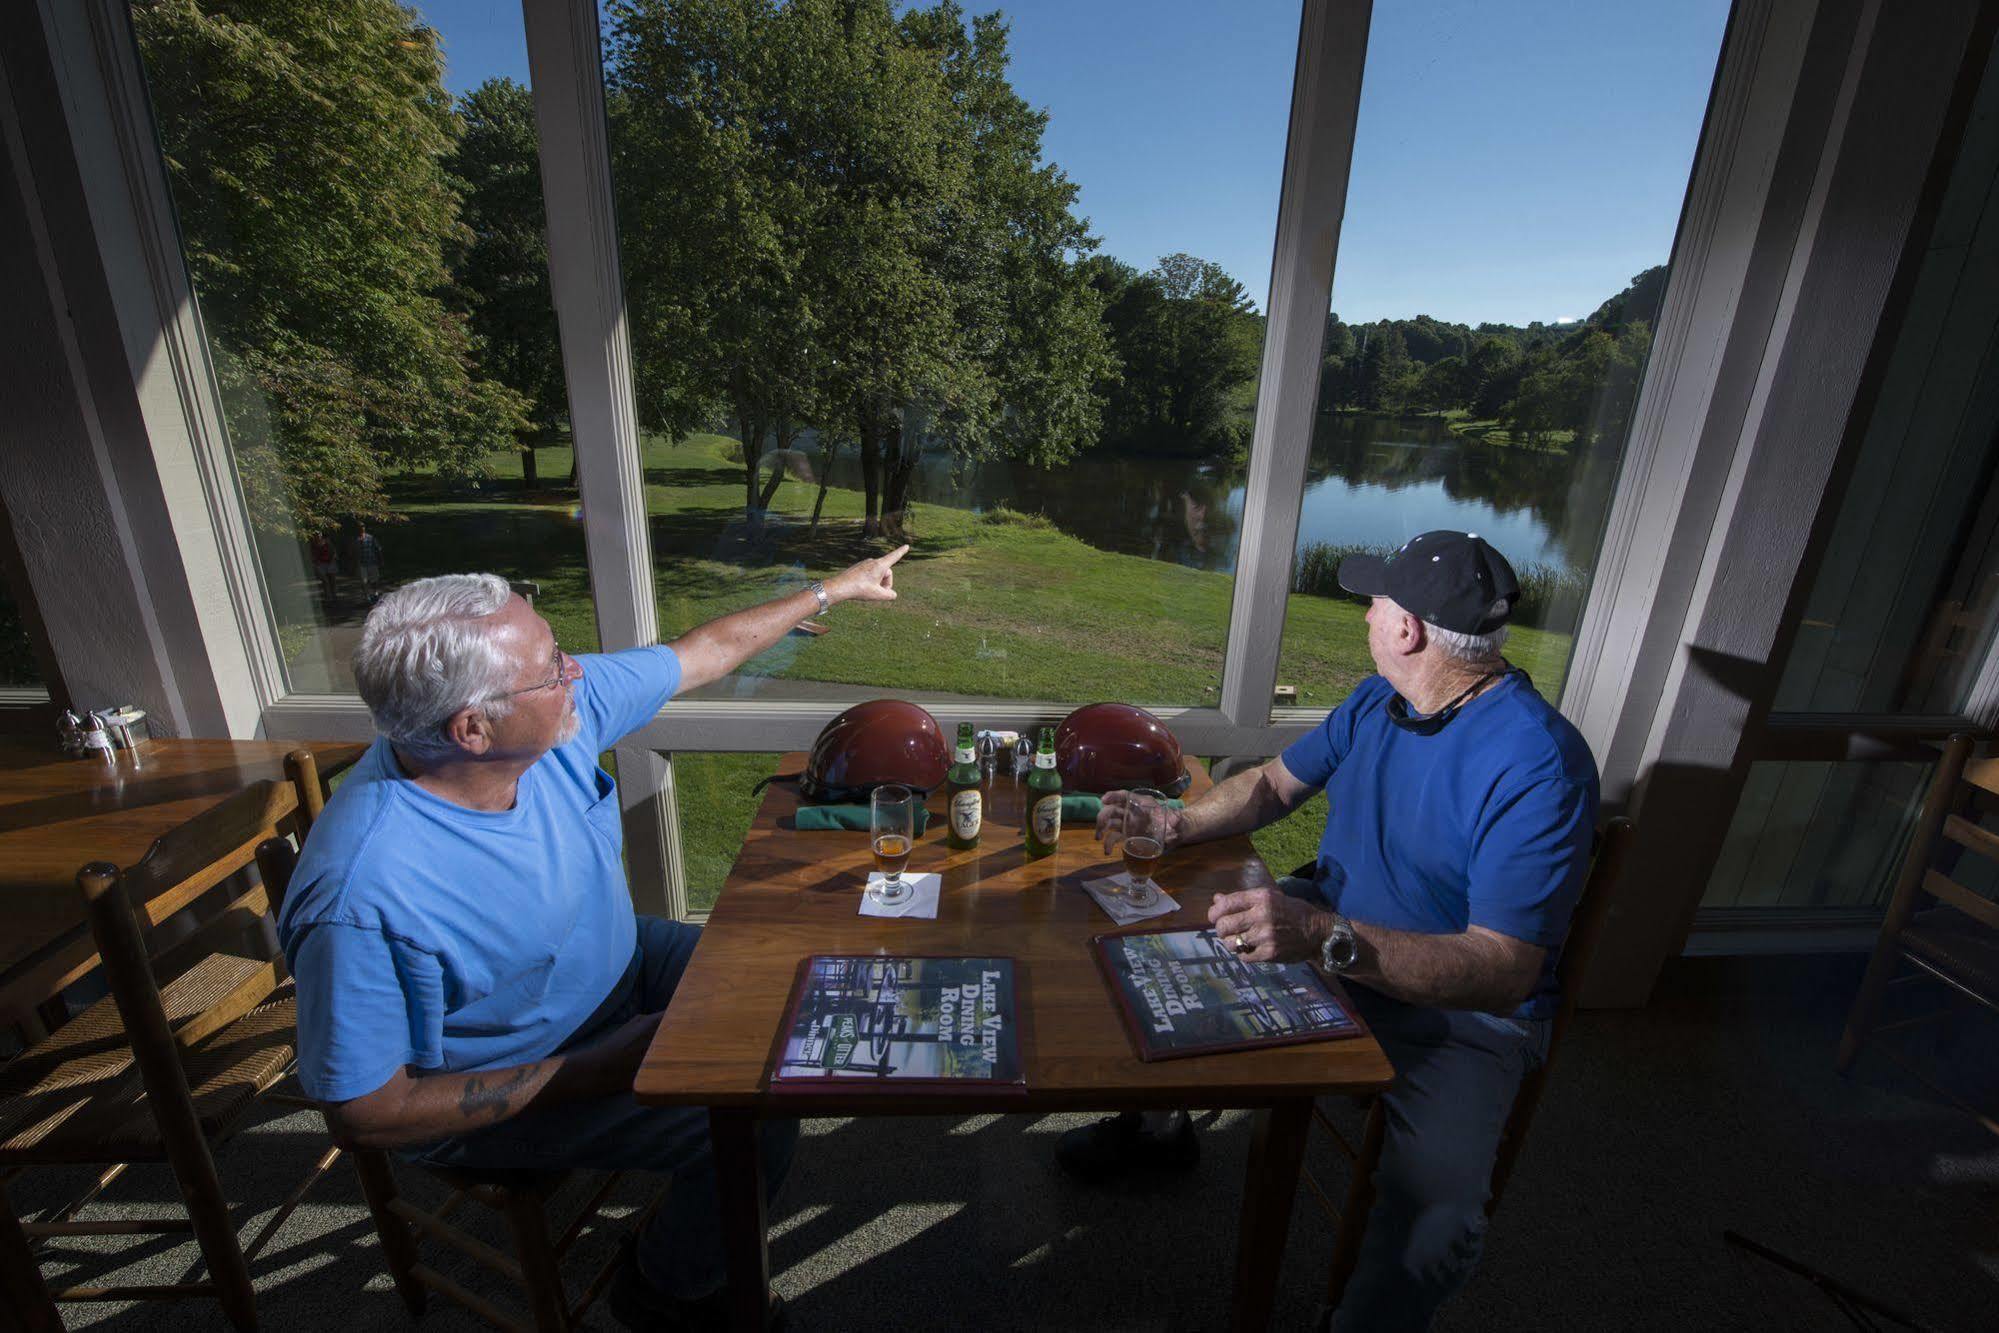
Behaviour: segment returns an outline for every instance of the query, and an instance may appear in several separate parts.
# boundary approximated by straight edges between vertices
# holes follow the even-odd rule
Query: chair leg
[[[242,1333],[255,1333],[257,1326],[254,1289],[243,1251],[212,1159],[205,1144],[184,1148],[170,1136],[166,1144],[169,1159],[180,1187],[192,1226],[216,1295],[231,1324]]]
[[[55,1304],[49,1295],[40,1273],[39,1265],[12,1204],[0,1187],[0,1293],[5,1299],[6,1327],[18,1327],[25,1333],[61,1333],[63,1326]]]
[[[1378,1098],[1370,1108],[1361,1144],[1354,1163],[1351,1182],[1336,1235],[1329,1271],[1326,1300],[1330,1311],[1337,1311],[1347,1285],[1356,1269],[1369,1214],[1375,1201],[1374,1174],[1384,1149],[1386,1120],[1382,1103]]]
[[[1865,1042],[1872,1034],[1876,1017],[1887,987],[1896,969],[1898,957],[1895,941],[1885,929],[1877,942],[1842,1034],[1835,1062],[1835,1073],[1846,1074]]]
[[[568,1333],[567,1306],[558,1260],[548,1234],[546,1212],[543,1199],[531,1191],[510,1189],[506,1193],[505,1209],[515,1240],[517,1255],[523,1272],[528,1300],[538,1333]]]
[[[397,1195],[393,1174],[385,1153],[378,1149],[353,1149],[349,1154],[355,1164],[370,1211],[383,1246],[384,1256],[399,1295],[412,1316],[422,1316],[427,1304],[427,1289],[413,1273],[419,1262],[416,1241],[407,1224],[390,1208]]]

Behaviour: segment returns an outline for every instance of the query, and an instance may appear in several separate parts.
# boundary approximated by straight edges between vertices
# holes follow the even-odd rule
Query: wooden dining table
[[[639,1071],[634,1092],[643,1103],[708,1107],[719,1178],[734,1327],[762,1329],[769,1272],[764,1194],[754,1123],[761,1117],[1044,1113],[1088,1110],[1248,1108],[1256,1113],[1238,1225],[1232,1324],[1242,1330],[1267,1328],[1315,1095],[1379,1092],[1394,1078],[1391,1064],[1371,1036],[1149,1062],[1138,1060],[1088,942],[1116,926],[1081,886],[1085,879],[1117,870],[1085,822],[1065,824],[1056,854],[1029,860],[1021,835],[1019,790],[1008,776],[993,783],[980,845],[962,852],[945,846],[942,790],[929,797],[930,825],[910,857],[907,874],[942,874],[936,919],[863,917],[858,910],[872,857],[866,832],[804,832],[796,829],[797,784],[780,781],[770,787]],[[768,1079],[786,1005],[804,958],[822,953],[1013,957],[1025,1090],[770,1090]],[[1216,893],[1273,885],[1273,878],[1245,836],[1176,849],[1163,860],[1155,879],[1180,908],[1145,925],[1206,927],[1209,902]],[[1190,763],[1191,797],[1208,787],[1206,771]],[[779,772],[799,772],[804,755],[783,758]]]
[[[299,747],[312,750],[321,779],[328,779],[351,765],[367,747],[362,743],[148,738],[131,749],[81,758],[63,755],[52,742],[0,739],[0,931],[0,982],[10,972],[85,929],[84,901],[76,885],[77,870],[88,861],[105,860],[127,868],[139,861],[157,838],[254,781],[284,777],[283,757]]]

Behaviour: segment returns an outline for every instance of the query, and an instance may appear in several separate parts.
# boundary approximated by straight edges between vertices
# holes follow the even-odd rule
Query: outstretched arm
[[[689,691],[722,677],[776,643],[795,626],[819,611],[818,601],[809,590],[801,590],[747,609],[717,618],[689,631],[671,644],[681,666],[680,691]],[[906,544],[883,556],[862,561],[823,582],[830,605],[850,600],[894,601],[893,567],[910,550]]]

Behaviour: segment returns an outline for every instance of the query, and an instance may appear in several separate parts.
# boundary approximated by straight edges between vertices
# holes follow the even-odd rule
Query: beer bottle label
[[[968,841],[978,837],[982,823],[982,803],[981,794],[976,788],[957,792],[950,800],[951,831],[960,840]]]
[[[1048,795],[1035,802],[1032,813],[1032,825],[1035,840],[1044,845],[1052,846],[1058,843],[1061,830],[1061,799],[1059,795]]]

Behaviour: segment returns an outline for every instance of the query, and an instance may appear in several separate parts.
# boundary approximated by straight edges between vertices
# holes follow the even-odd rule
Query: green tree
[[[1260,360],[1263,325],[1243,287],[1215,263],[1184,254],[1164,256],[1155,269],[1144,275],[1114,260],[1091,260],[1091,281],[1106,297],[1105,317],[1122,367],[1119,382],[1105,387],[1108,439],[1125,447],[1154,452],[1226,458],[1238,456],[1247,445],[1252,425],[1254,384]]]
[[[348,515],[389,519],[381,482],[384,470],[429,465],[448,471],[478,472],[488,451],[510,445],[525,425],[522,396],[478,371],[466,318],[448,306],[448,254],[463,238],[457,191],[443,167],[458,132],[434,33],[393,0],[134,0],[133,25],[144,58],[191,278],[200,304],[252,518],[264,530],[327,531]]]
[[[548,255],[533,106],[529,90],[508,78],[488,80],[460,100],[462,134],[448,165],[463,194],[462,218],[470,232],[453,265],[477,342],[479,362],[488,374],[522,395],[531,429],[545,438],[566,414],[566,394],[548,273]],[[525,489],[539,487],[532,439],[520,441]]]
[[[793,146],[810,109],[797,101],[817,85],[800,81],[816,71],[795,44],[796,28],[771,0],[614,0],[605,6],[607,98],[638,406],[643,425],[678,436],[705,425],[723,408],[733,417],[742,443],[747,511],[754,520],[760,509],[759,475],[764,441],[777,423],[809,419],[822,343],[801,271],[814,240],[808,190]]]

